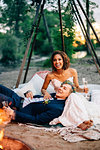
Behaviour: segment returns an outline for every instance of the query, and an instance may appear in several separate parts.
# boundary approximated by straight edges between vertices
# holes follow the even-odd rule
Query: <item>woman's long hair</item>
[[[65,69],[69,68],[70,64],[70,60],[66,53],[62,51],[61,51],[58,50],[54,51],[51,57],[52,69],[52,70],[56,71],[56,69],[53,64],[53,62],[54,56],[58,54],[62,57],[63,61],[63,68],[61,69],[67,70]]]

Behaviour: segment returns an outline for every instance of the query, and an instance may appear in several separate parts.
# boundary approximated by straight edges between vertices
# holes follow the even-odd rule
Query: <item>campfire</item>
[[[9,114],[6,110],[5,108],[0,108],[0,150],[31,150],[31,148],[23,142],[17,139],[15,139],[11,137],[4,136],[4,131],[5,125],[11,121],[11,118]]]

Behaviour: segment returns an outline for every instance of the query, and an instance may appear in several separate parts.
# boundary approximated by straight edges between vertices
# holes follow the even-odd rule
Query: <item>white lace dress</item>
[[[57,90],[61,85],[62,82],[56,79],[52,79],[51,83],[53,86],[56,93],[57,91]],[[72,82],[73,84],[73,77],[71,77],[66,80],[68,80]]]
[[[56,118],[52,121],[51,120],[50,125],[54,125],[60,122],[63,126],[75,126],[75,127],[77,126],[84,121],[92,119],[95,125],[96,124],[100,124],[100,105],[97,104],[93,102],[87,101],[87,99],[82,95],[77,94],[75,93],[71,93],[71,94],[66,101],[63,113],[62,114],[60,117]],[[59,80],[54,79],[53,84],[56,88],[54,89],[58,89],[57,88],[57,86],[61,84]]]

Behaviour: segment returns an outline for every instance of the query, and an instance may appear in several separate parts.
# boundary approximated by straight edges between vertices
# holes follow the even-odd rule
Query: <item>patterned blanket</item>
[[[47,132],[54,132],[58,134],[60,134],[61,138],[69,142],[76,142],[90,140],[99,140],[100,138],[100,124],[99,124],[95,126],[93,126],[87,130],[84,131],[79,128],[69,127],[53,126],[50,127],[49,125],[48,127],[46,126],[47,127],[43,126],[34,124],[26,124],[26,126],[29,126],[27,127],[36,129],[40,130],[43,130]],[[22,125],[24,124],[19,124]]]

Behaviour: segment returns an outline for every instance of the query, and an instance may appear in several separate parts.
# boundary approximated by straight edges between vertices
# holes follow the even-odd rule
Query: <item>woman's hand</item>
[[[51,96],[47,91],[44,96],[44,100],[47,100],[51,98]]]
[[[52,98],[50,94],[44,89],[41,89],[41,91],[44,96],[44,100],[48,100],[48,99]]]
[[[84,88],[84,92],[87,93],[88,93],[89,89],[88,88]]]
[[[78,87],[76,88],[76,92],[87,93],[88,93],[89,89],[85,87],[86,88],[82,88]]]
[[[33,96],[33,93],[30,91],[26,93],[26,97],[29,98],[31,98],[32,100]]]

